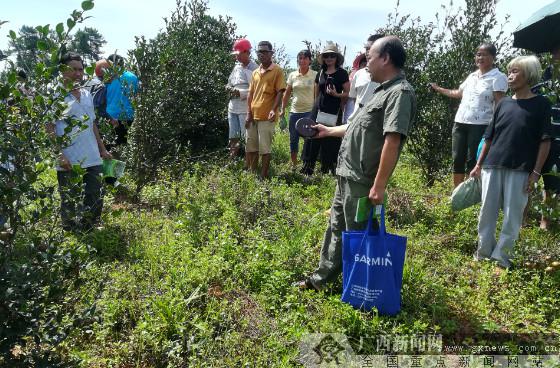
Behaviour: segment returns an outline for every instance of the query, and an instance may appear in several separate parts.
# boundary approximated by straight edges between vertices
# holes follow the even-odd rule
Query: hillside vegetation
[[[287,367],[299,365],[299,343],[308,333],[346,333],[358,354],[374,353],[374,336],[393,334],[403,335],[442,334],[444,344],[476,343],[478,335],[524,334],[533,338],[558,334],[560,327],[560,275],[541,270],[560,256],[558,233],[537,230],[536,213],[532,213],[517,245],[520,256],[515,268],[497,276],[491,263],[473,261],[478,207],[454,214],[449,211],[447,183],[438,183],[428,190],[421,182],[419,171],[405,153],[390,183],[388,218],[390,231],[409,237],[402,294],[403,312],[393,318],[360,312],[340,301],[341,281],[323,292],[300,291],[290,285],[316,266],[335,179],[326,175],[306,179],[289,171],[287,133],[279,133],[275,139],[273,180],[263,181],[241,170],[241,164],[215,156],[197,164],[178,181],[161,179],[157,184],[145,187],[136,199],[127,182],[107,197],[103,228],[83,237],[70,237],[56,249],[47,250],[53,271],[45,271],[44,290],[37,298],[20,302],[29,310],[35,302],[39,307],[33,321],[44,331],[51,331],[52,343],[22,336],[27,343],[12,346],[7,360],[15,363],[33,359],[91,367],[240,367]],[[20,248],[18,271],[29,262],[41,262],[31,248]],[[26,278],[42,277],[15,271],[24,289]],[[530,258],[532,266],[523,265]]]

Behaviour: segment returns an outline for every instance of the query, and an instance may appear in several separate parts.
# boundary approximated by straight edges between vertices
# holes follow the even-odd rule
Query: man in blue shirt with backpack
[[[99,111],[99,115],[109,118],[115,130],[116,136],[115,146],[124,145],[127,143],[127,133],[134,119],[134,109],[131,100],[138,91],[139,83],[137,76],[133,73],[124,69],[124,59],[120,56],[116,54],[112,54],[105,60],[100,60],[96,66],[96,73],[105,83],[104,91],[100,89],[94,100],[98,109],[104,111]],[[113,75],[109,78],[105,77],[106,72]],[[102,101],[104,96],[106,100]],[[103,102],[106,102],[104,107]]]

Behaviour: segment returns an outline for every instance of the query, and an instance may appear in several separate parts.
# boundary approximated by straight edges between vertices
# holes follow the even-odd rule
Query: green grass
[[[274,142],[272,180],[260,182],[254,175],[241,171],[241,163],[200,163],[179,181],[163,180],[142,190],[139,201],[126,201],[126,195],[108,194],[104,214],[105,228],[86,237],[69,239],[68,244],[85,244],[90,250],[86,265],[68,288],[66,299],[71,302],[73,311],[95,308],[87,321],[76,324],[58,350],[67,359],[79,359],[83,367],[298,367],[298,345],[307,333],[345,333],[355,343],[362,337],[390,334],[443,334],[447,343],[458,342],[481,333],[520,333],[546,335],[560,333],[560,274],[542,272],[548,257],[559,257],[558,233],[545,233],[535,228],[536,214],[531,214],[530,226],[523,229],[517,245],[520,255],[515,268],[499,276],[494,275],[494,265],[485,262],[476,263],[471,260],[476,246],[477,207],[455,214],[450,212],[448,196],[451,184],[438,182],[433,188],[425,188],[412,159],[405,155],[391,179],[387,212],[390,231],[409,237],[402,295],[402,312],[393,318],[357,311],[340,301],[340,280],[323,292],[299,291],[290,285],[316,267],[327,218],[323,212],[330,207],[335,184],[331,176],[302,177],[290,171],[287,133],[279,133]],[[528,268],[522,265],[530,254],[540,268]],[[126,181],[118,192],[126,194],[134,184]],[[63,317],[71,322],[74,317],[69,313]],[[365,345],[364,352],[374,347]]]

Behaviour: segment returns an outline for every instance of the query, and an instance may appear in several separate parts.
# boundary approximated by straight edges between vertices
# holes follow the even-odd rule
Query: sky
[[[284,45],[293,65],[296,53],[304,47],[302,40],[306,39],[314,42],[332,40],[346,47],[347,59],[359,52],[367,36],[376,29],[386,24],[388,14],[394,11],[398,0],[265,0],[255,1],[233,0],[208,0],[209,14],[230,16],[237,25],[237,34],[246,36],[254,45],[261,40],[268,40],[277,45]],[[127,50],[134,48],[136,35],[152,38],[165,27],[164,18],[169,16],[176,7],[176,0],[95,0],[95,8],[88,12],[91,17],[83,25],[98,29],[108,42],[103,49],[106,56],[116,51],[124,56]],[[79,9],[81,0],[0,0],[0,21],[9,21],[0,28],[0,50],[7,49],[9,29],[16,31],[23,25],[55,25],[60,22],[64,22],[73,9]],[[507,15],[511,16],[508,23],[503,27],[509,34],[533,13],[542,7],[552,2],[552,0],[499,0],[497,7],[498,18],[502,23]],[[409,14],[420,17],[423,23],[434,21],[436,12],[442,14],[442,4],[449,5],[451,0],[400,0],[399,15]],[[464,0],[454,0],[453,8],[464,6]]]

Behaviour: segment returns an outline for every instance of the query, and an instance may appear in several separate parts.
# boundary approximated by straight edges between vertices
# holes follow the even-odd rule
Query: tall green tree
[[[39,53],[38,42],[43,38],[41,33],[34,27],[26,25],[23,25],[18,31],[17,38],[11,38],[9,42],[9,48],[8,53],[11,55],[16,55],[16,63],[17,67],[23,69],[28,73],[34,70],[35,66],[39,61]]]
[[[477,47],[483,42],[493,42],[498,50],[498,65],[512,56],[508,45],[510,40],[498,26],[506,24],[508,19],[499,22],[496,12],[497,0],[466,0],[466,7],[455,9],[451,2],[448,7],[442,6],[443,14],[436,15],[436,22],[425,23],[419,18],[415,18],[410,15],[400,16],[397,12],[389,16],[387,25],[377,32],[396,35],[402,40],[407,51],[407,59],[405,70],[407,78],[415,88],[418,101],[418,112],[415,126],[412,130],[408,147],[422,169],[424,178],[430,186],[435,180],[449,174],[451,166],[451,134],[455,113],[459,104],[459,100],[454,100],[433,92],[428,87],[428,82],[435,82],[447,88],[457,88],[468,75],[475,70],[474,57]]]
[[[107,42],[102,34],[97,29],[89,27],[84,27],[83,29],[79,29],[73,36],[69,49],[78,53],[83,57],[86,64],[90,64],[95,61],[97,61],[102,53],[102,48]]]
[[[48,25],[44,27],[35,27],[24,25],[18,30],[17,37],[10,39],[7,54],[16,56],[16,63],[17,67],[24,70],[30,75],[34,75],[36,65],[41,61],[39,50],[52,46],[53,40],[57,39],[56,31],[51,29]],[[102,47],[107,43],[104,37],[96,28],[86,27],[78,30],[61,44],[64,51],[74,51],[80,54],[83,58],[86,65],[91,63],[99,59],[102,52]]]

